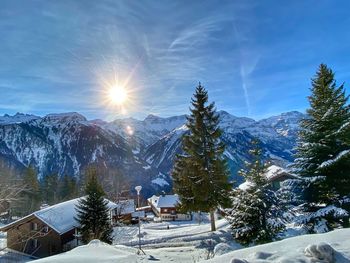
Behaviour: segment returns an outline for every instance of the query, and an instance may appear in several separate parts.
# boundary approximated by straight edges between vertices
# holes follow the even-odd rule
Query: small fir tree
[[[174,182],[174,191],[179,195],[181,203],[181,209],[184,211],[201,211],[210,213],[211,225],[211,231],[215,230],[215,222],[214,215],[215,209],[219,206],[227,206],[228,202],[228,194],[232,187],[228,180],[229,172],[223,154],[225,148],[220,139],[221,131],[218,126],[219,122],[219,117],[216,113],[214,103],[208,104],[208,92],[199,84],[192,99],[192,107],[190,110],[191,114],[187,119],[187,125],[189,132],[183,137],[182,144],[182,149],[184,154],[177,156],[172,174]]]
[[[271,188],[265,176],[267,170],[267,166],[262,160],[262,153],[257,141],[253,141],[254,149],[250,151],[253,161],[250,163],[246,163],[247,168],[238,172],[246,179],[246,189],[238,189],[233,190],[231,195],[232,207],[226,210],[227,214],[227,218],[231,225],[233,235],[237,241],[243,245],[248,245],[252,243],[259,244],[272,241],[280,231],[284,230],[284,223],[282,219],[283,214],[283,210],[280,205],[279,199],[276,193]]]
[[[85,186],[85,191],[86,197],[81,198],[77,207],[77,216],[76,220],[80,223],[80,231],[82,235],[82,242],[87,243],[93,239],[98,239],[104,242],[111,244],[112,242],[112,234],[113,230],[110,221],[109,214],[108,201],[104,198],[105,194],[100,184],[98,183],[96,171],[92,171],[87,177],[88,179]]]

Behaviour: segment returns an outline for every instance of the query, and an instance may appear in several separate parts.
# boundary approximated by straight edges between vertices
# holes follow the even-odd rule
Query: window
[[[37,248],[38,246],[38,240],[36,239],[32,239],[31,241],[31,245],[33,248]]]
[[[48,233],[49,229],[48,226],[44,226],[42,230],[42,232],[47,233]]]
[[[31,222],[31,230],[37,231],[38,229],[38,224],[34,222]]]

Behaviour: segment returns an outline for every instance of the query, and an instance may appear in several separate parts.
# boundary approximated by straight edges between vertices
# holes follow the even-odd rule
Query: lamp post
[[[140,206],[140,191],[142,190],[142,186],[136,186],[135,189],[137,192],[137,199],[138,197],[137,204],[137,208],[141,207]]]
[[[139,235],[138,233],[139,239],[139,253],[143,252],[143,254],[145,254],[141,247],[141,240],[140,223],[140,211],[137,211],[138,219],[138,225]],[[137,199],[138,197],[137,206],[139,209],[140,205],[140,191],[142,190],[142,186],[136,186],[135,189],[137,192]]]

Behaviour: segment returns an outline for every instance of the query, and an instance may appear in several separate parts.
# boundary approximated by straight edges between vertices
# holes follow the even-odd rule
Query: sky
[[[320,63],[325,63],[334,70],[338,84],[345,82],[345,88],[350,84],[350,2],[326,0],[265,1],[222,1],[148,0],[144,1],[122,0],[59,0],[2,0],[0,11],[0,114],[30,113],[42,116],[46,114],[77,111],[90,119],[98,118],[108,120],[124,117],[144,118],[148,113],[165,117],[188,113],[191,97],[199,81],[208,91],[210,101],[215,101],[217,109],[227,111],[237,116],[244,116],[258,119],[292,110],[304,111],[308,106],[310,82]],[[106,90],[115,84],[122,85],[128,91],[129,99],[123,106],[114,106],[107,102]]]

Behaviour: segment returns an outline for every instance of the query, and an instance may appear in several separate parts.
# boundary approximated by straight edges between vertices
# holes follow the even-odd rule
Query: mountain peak
[[[62,122],[73,121],[77,122],[82,121],[87,121],[87,119],[82,115],[76,112],[69,112],[65,113],[59,113],[49,114],[44,117],[45,120],[49,121],[58,122],[56,121]]]
[[[0,115],[0,124],[6,124],[21,123],[30,121],[36,119],[41,118],[35,115],[30,114],[26,114],[17,112],[16,114],[12,116],[8,114],[4,114],[2,117]]]
[[[160,117],[152,114],[150,114],[143,120],[146,122],[158,121],[164,119]]]

